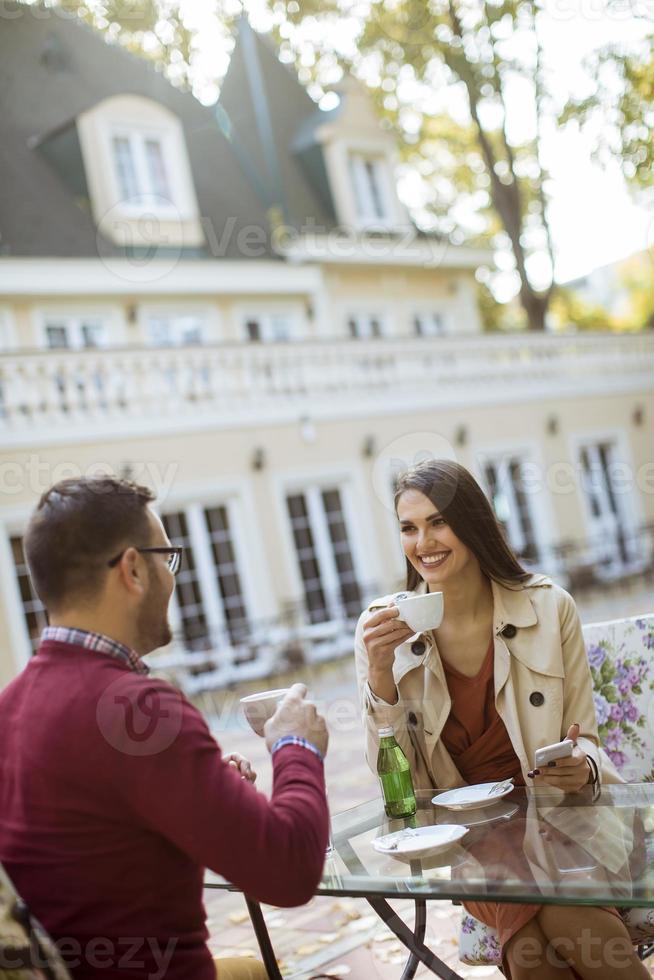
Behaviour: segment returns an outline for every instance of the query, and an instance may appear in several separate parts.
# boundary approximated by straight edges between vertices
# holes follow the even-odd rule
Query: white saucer
[[[431,799],[433,804],[455,810],[471,810],[491,805],[513,791],[515,787],[509,779],[501,783],[495,782],[461,787],[439,794]]]
[[[467,827],[460,825],[441,824],[416,828],[407,828],[378,838],[373,841],[373,848],[380,853],[389,855],[402,860],[411,860],[415,858],[427,858],[449,847],[460,840],[468,831]]]

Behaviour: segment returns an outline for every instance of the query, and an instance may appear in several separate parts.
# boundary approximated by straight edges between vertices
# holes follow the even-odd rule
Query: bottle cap
[[[378,735],[380,738],[392,736],[394,735],[394,730],[392,726],[386,726],[378,729]]]

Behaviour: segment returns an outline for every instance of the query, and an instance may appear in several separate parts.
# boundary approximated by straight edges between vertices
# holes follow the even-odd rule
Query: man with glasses
[[[255,899],[282,906],[301,905],[312,896],[321,874],[329,831],[322,762],[328,741],[325,723],[305,697],[304,685],[295,685],[266,727],[266,742],[273,757],[274,785],[271,801],[253,789],[255,775],[245,758],[222,755],[199,712],[167,682],[149,677],[142,657],[172,640],[168,608],[183,550],[171,544],[161,521],[149,505],[154,497],[148,489],[110,476],[94,479],[61,481],[42,496],[25,533],[25,550],[34,588],[47,609],[49,621],[37,652],[23,672],[0,695],[0,858],[20,894],[57,942],[75,980],[149,978],[153,980],[217,980],[265,978],[263,965],[247,960],[214,962],[208,950],[201,886],[205,866],[225,876]]]

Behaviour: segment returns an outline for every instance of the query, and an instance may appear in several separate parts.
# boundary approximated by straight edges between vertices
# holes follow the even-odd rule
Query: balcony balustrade
[[[316,418],[367,410],[434,407],[517,401],[534,398],[648,389],[654,377],[654,333],[622,335],[482,335],[474,337],[396,338],[361,340],[319,340],[265,344],[218,344],[181,348],[110,348],[76,351],[25,351],[0,354],[0,437],[8,444],[52,438],[129,433],[136,431],[179,430],[205,426],[229,426],[310,415]]]

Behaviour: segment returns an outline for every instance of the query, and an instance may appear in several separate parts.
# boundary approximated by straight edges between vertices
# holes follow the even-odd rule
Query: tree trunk
[[[526,288],[523,286],[520,291],[519,298],[527,317],[528,330],[544,332],[546,328],[546,315],[549,307],[550,299],[550,293],[541,294],[537,293],[530,288]]]

